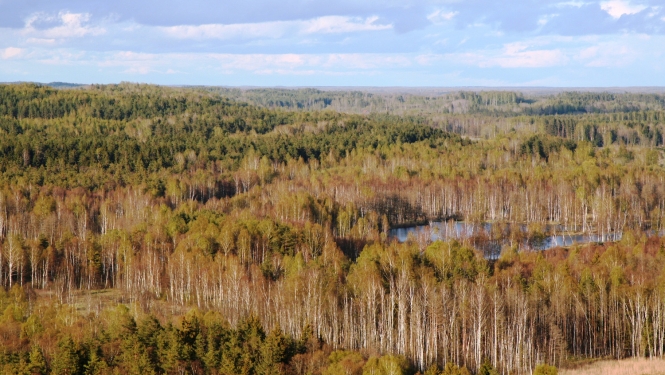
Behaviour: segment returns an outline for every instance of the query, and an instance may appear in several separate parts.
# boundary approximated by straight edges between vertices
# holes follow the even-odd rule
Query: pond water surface
[[[506,228],[511,228],[505,224],[496,224],[488,223],[478,224],[463,222],[451,222],[432,222],[428,225],[423,225],[391,229],[388,236],[402,242],[407,240],[410,234],[416,238],[425,236],[429,237],[430,241],[455,239],[459,240],[485,234],[489,239],[494,225],[502,225],[501,231],[505,233]],[[544,250],[555,247],[566,246],[577,244],[619,241],[622,237],[622,232],[609,233],[603,234],[566,234],[561,226],[548,226],[546,229],[548,233],[555,233],[537,239],[525,240],[522,246],[538,250]],[[508,239],[501,240],[490,240],[488,244],[491,247],[500,249],[502,245],[510,243]],[[522,232],[526,235],[528,229],[523,225],[519,225]]]

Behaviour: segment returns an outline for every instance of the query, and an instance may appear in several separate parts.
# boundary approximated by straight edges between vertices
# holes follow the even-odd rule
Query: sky
[[[601,1],[521,0],[259,0],[0,0],[0,82],[29,81],[39,82],[114,83],[123,81],[175,85],[269,86],[390,86],[429,87],[486,86],[587,87],[665,86],[665,0],[605,0]]]

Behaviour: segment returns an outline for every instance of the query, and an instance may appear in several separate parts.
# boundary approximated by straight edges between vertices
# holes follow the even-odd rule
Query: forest
[[[446,374],[547,374],[593,359],[661,358],[665,357],[665,150],[665,94],[570,92],[542,95],[503,91],[462,91],[430,94],[292,89],[244,89],[209,87],[168,87],[123,83],[117,85],[59,86],[32,84],[0,84],[0,372],[4,374]],[[429,222],[471,222],[485,229],[462,238],[433,241],[428,232],[398,242],[390,230]],[[551,233],[617,235],[621,240],[585,243],[539,251],[531,245]]]

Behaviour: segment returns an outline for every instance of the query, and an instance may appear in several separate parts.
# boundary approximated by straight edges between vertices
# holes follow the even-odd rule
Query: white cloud
[[[122,73],[135,74],[139,74],[143,75],[151,73],[153,71],[150,67],[146,66],[138,66],[134,67],[131,67],[123,71],[122,72]]]
[[[97,36],[107,32],[104,28],[92,26],[87,24],[91,16],[87,13],[79,13],[61,12],[56,16],[48,15],[43,13],[35,14],[26,20],[25,27],[22,31],[23,35],[31,36],[28,41],[34,43],[48,43],[53,41],[71,38],[80,38],[88,35]],[[56,23],[59,25],[49,28],[41,29],[36,26],[41,23]]]
[[[4,59],[4,60],[21,57],[24,54],[24,50],[20,48],[13,47],[10,47],[0,50],[0,58]]]
[[[166,54],[162,55],[146,53],[140,53],[128,51],[123,51],[103,56],[92,62],[102,68],[120,68],[122,73],[146,75],[146,74],[160,72],[159,68],[165,65],[176,63],[187,57],[182,54]],[[159,60],[160,56],[164,57],[163,61]],[[165,68],[167,74],[170,68]]]
[[[45,51],[43,50],[30,52],[34,60],[47,65],[69,66],[86,65],[91,62],[87,60],[90,56],[84,52],[68,50],[58,49],[56,50]]]
[[[414,65],[414,56],[402,54],[355,54],[351,53],[335,54],[237,54],[203,53],[178,53],[152,54],[128,52],[96,55],[93,63],[105,71],[116,71],[128,74],[161,74],[168,75],[176,72],[181,75],[193,75],[204,71],[206,75],[221,75],[248,74],[266,76],[272,75],[279,76],[289,75],[298,76],[349,76],[361,74],[368,76],[404,68]]]
[[[262,75],[312,75],[316,74],[329,75],[350,75],[359,73],[366,74],[373,74],[377,71],[384,70],[399,69],[413,65],[413,58],[407,55],[397,54],[285,54],[234,54],[212,53],[175,53],[155,54],[124,51],[120,52],[96,55],[92,55],[85,61],[96,65],[103,69],[118,70],[122,73],[133,74],[190,74],[197,70],[204,70],[210,74],[227,74],[248,73]],[[61,57],[56,61],[63,61]]]
[[[262,71],[260,70],[283,68],[293,68],[307,66],[320,65],[323,59],[317,55],[289,54],[206,54],[197,56],[199,59],[214,60],[218,65],[227,70]]]
[[[612,41],[585,48],[580,51],[575,57],[579,61],[588,67],[617,67],[626,66],[635,61],[640,52],[632,49],[626,45],[625,41]]]
[[[607,12],[613,18],[617,19],[624,15],[630,15],[638,13],[647,8],[646,6],[642,5],[634,5],[627,1],[623,0],[609,0],[611,1],[602,2],[600,3],[601,9]]]
[[[504,45],[503,50],[497,51],[484,51],[453,54],[446,55],[452,60],[482,67],[521,68],[541,68],[565,65],[569,59],[561,49],[544,49],[528,50],[529,46],[524,43],[511,43]]]
[[[181,39],[233,39],[240,38],[244,39],[265,37],[272,38],[278,38],[284,35],[289,26],[287,22],[271,22],[247,24],[231,24],[227,25],[221,24],[208,24],[192,26],[188,25],[183,25],[167,27],[159,27],[158,29],[162,31],[169,36]]]
[[[302,22],[304,27],[300,31],[305,34],[324,33],[344,33],[366,31],[375,31],[391,29],[393,24],[381,24],[375,23],[380,19],[376,16],[369,17],[365,19],[340,16],[326,16]]]
[[[561,50],[555,49],[557,50],[544,50],[524,51],[512,53],[495,59],[491,64],[497,65],[504,68],[531,68],[550,67],[564,64],[568,60]]]
[[[387,69],[400,68],[412,65],[411,59],[407,55],[397,54],[333,54],[329,56],[329,61],[323,66],[332,67],[341,67],[349,69],[374,69],[383,68]]]
[[[435,63],[440,62],[443,58],[443,56],[439,54],[422,54],[415,57],[415,61],[420,65],[426,66],[430,66],[434,64]]]
[[[664,8],[661,6],[651,6],[650,9],[650,11],[647,16],[650,18],[652,18],[659,15],[661,11]]]
[[[440,24],[453,19],[458,13],[459,12],[453,11],[437,10],[427,15],[427,19],[431,22],[435,24]]]
[[[539,26],[545,26],[551,20],[560,15],[558,14],[548,14],[540,17],[537,22]]]
[[[598,46],[594,46],[592,47],[584,48],[579,52],[577,57],[584,60],[586,59],[590,59],[596,57],[598,54],[599,48]]]
[[[592,3],[580,1],[568,1],[566,2],[562,2],[554,4],[553,6],[557,8],[572,7],[581,8],[582,6],[592,4]]]
[[[411,64],[410,58],[402,55],[343,53],[341,54],[250,54],[246,55],[236,54],[212,54],[206,55],[220,62],[223,68],[250,71],[265,71],[265,70],[302,68],[307,69],[314,68],[319,69],[323,68],[335,70],[340,69],[365,70],[370,69],[403,67]]]
[[[25,41],[30,44],[45,45],[52,45],[56,43],[56,39],[50,38],[29,38]]]
[[[308,20],[282,21],[236,24],[181,25],[168,27],[157,27],[161,31],[170,36],[180,39],[220,39],[224,40],[233,39],[280,38],[287,34],[299,34],[303,35],[316,34],[349,33],[354,32],[386,30],[393,28],[392,24],[386,24],[378,23],[379,18],[375,16],[364,18],[340,16],[326,16]]]
[[[664,57],[665,36],[628,33],[620,35],[568,36],[554,35],[514,38],[521,43],[505,43],[505,39],[483,39],[484,28],[476,32],[455,33],[455,28],[436,34],[419,31],[413,34],[413,43],[427,43],[430,48],[419,48],[417,52],[405,51],[398,46],[393,53],[347,53],[358,48],[326,48],[325,27],[320,23],[306,34],[305,21],[299,21],[297,28],[283,28],[294,44],[301,40],[318,40],[321,45],[298,49],[310,53],[285,53],[277,48],[264,48],[271,40],[265,39],[248,49],[215,48],[198,49],[195,42],[189,52],[173,52],[168,44],[165,52],[144,53],[142,48],[124,44],[111,45],[112,51],[87,49],[88,39],[78,48],[76,39],[62,43],[60,39],[23,35],[21,30],[1,29],[0,34],[6,36],[5,45],[0,48],[0,73],[11,80],[8,71],[19,68],[30,70],[31,80],[48,81],[44,76],[73,81],[110,81],[133,80],[174,84],[206,84],[305,85],[309,84],[342,85],[364,84],[379,85],[437,85],[470,84],[465,78],[445,77],[446,72],[461,71],[478,79],[500,79],[513,84],[549,76],[570,79],[577,78],[580,82],[566,81],[570,84],[636,84],[645,82],[634,77],[633,72],[650,72],[654,85],[663,80],[656,69],[662,69]],[[159,41],[170,40],[152,26],[141,26],[134,38]],[[98,39],[106,42],[118,32],[124,37],[123,24],[103,23],[111,36]],[[60,26],[61,22],[57,19],[51,23],[44,22],[33,25],[38,32]],[[432,45],[446,37],[450,54]],[[362,18],[362,23],[383,24],[380,20]],[[381,36],[391,40],[392,32],[381,32]],[[458,46],[462,37],[470,38],[468,42]],[[599,77],[589,81],[583,80],[595,75]],[[609,67],[609,72],[594,67]],[[341,33],[341,38],[354,36]],[[160,51],[157,44],[152,51]],[[215,38],[211,44],[220,44]]]

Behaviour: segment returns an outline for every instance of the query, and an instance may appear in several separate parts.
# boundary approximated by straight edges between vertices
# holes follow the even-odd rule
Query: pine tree
[[[281,373],[281,367],[290,357],[292,344],[288,338],[283,333],[280,327],[278,326],[267,336],[261,348],[261,356],[259,365],[257,367],[257,372],[260,374],[271,375]]]
[[[90,350],[89,358],[88,362],[84,367],[84,375],[102,375],[108,366],[104,359],[99,355],[97,347],[94,349]]]
[[[129,375],[152,375],[156,374],[155,367],[146,349],[140,342],[135,339],[127,339],[123,346],[122,361],[120,364],[123,370],[123,372]]]
[[[41,350],[39,346],[33,345],[30,352],[29,357],[29,368],[30,374],[35,375],[46,375],[47,371],[47,365],[45,359]]]
[[[53,359],[52,370],[52,375],[78,375],[81,371],[79,354],[76,345],[70,336],[68,335],[60,339],[58,343],[55,355]]]

